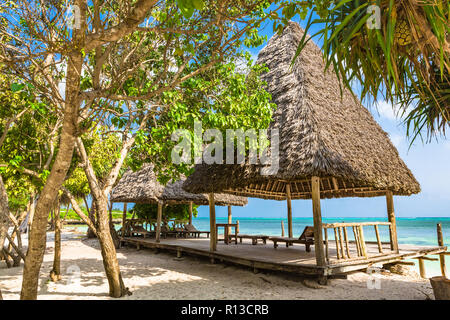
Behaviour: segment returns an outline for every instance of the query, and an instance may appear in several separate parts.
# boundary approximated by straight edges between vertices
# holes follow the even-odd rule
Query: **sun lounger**
[[[242,243],[242,239],[251,239],[252,241],[252,245],[257,245],[258,241],[258,240],[262,240],[263,244],[266,244],[268,238],[269,240],[270,236],[264,235],[252,235],[242,234],[238,234],[237,237],[239,239],[240,243]],[[234,235],[230,235],[230,238],[234,238],[236,236]]]
[[[201,231],[197,230],[194,226],[190,224],[186,224],[185,226],[184,224],[185,231],[189,234],[193,235],[195,237],[200,237],[201,234],[206,234],[209,239],[210,231]]]
[[[311,251],[310,246],[315,244],[314,243],[314,228],[310,226],[307,226],[299,238],[279,237],[269,237],[269,240],[273,241],[274,245],[274,249],[278,247],[278,242],[283,242],[287,245],[285,246],[288,247],[294,244],[294,243],[305,244],[306,248],[306,252],[310,252]]]
[[[178,237],[179,233],[178,231],[172,230],[170,229],[169,225],[165,224],[166,225],[161,226],[161,233],[164,238],[167,238],[168,235]]]
[[[144,239],[147,236],[151,236],[155,234],[155,232],[153,231],[149,231],[142,227],[143,226],[135,225],[131,225],[131,233],[134,234],[142,235]]]

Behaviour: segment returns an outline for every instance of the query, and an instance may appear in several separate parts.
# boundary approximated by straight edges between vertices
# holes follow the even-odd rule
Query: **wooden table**
[[[218,236],[218,231],[220,227],[223,227],[224,229],[224,237],[223,242],[224,240],[225,244],[229,244],[230,240],[230,236],[229,232],[232,227],[234,228],[235,244],[239,243],[237,241],[238,224],[237,223],[235,224],[224,223],[222,224],[216,224],[216,243],[219,241]]]

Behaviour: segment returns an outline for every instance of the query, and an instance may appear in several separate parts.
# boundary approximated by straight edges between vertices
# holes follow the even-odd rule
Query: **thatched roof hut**
[[[279,129],[279,171],[271,175],[261,175],[260,165],[231,165],[221,164],[196,166],[196,170],[186,181],[183,186],[186,191],[197,193],[211,193],[210,198],[214,200],[213,193],[222,192],[236,195],[279,200],[287,199],[289,238],[293,238],[291,199],[313,199],[313,206],[315,254],[318,266],[325,266],[325,260],[320,202],[320,198],[363,197],[386,196],[388,215],[391,231],[391,248],[398,252],[398,248],[393,205],[393,195],[410,195],[420,192],[420,186],[411,172],[400,158],[398,152],[387,135],[375,121],[369,111],[345,88],[341,97],[340,82],[331,69],[326,72],[321,50],[310,40],[292,66],[291,63],[304,32],[297,23],[290,22],[283,32],[272,37],[268,44],[259,54],[257,63],[266,65],[269,71],[262,76],[277,108],[268,130]],[[211,234],[211,250],[215,251],[215,235]],[[211,209],[210,214],[211,220],[215,220],[215,212]]]
[[[126,172],[112,192],[111,197],[111,202],[138,203],[155,203],[162,202],[165,204],[188,204],[191,202],[198,205],[209,205],[208,195],[202,194],[195,194],[187,192],[182,189],[183,179],[173,183],[169,183],[165,186],[158,182],[152,164],[145,164],[141,170],[134,172],[130,171]],[[228,194],[215,194],[216,205],[225,206],[244,206],[248,203],[247,198]]]
[[[286,185],[290,185],[292,199],[304,199],[311,198],[311,176],[321,177],[320,190],[322,198],[355,197],[369,197],[385,195],[387,189],[395,195],[410,195],[420,192],[420,186],[401,158],[388,136],[375,121],[369,111],[353,96],[349,90],[345,90],[342,99],[338,79],[331,70],[324,73],[325,67],[320,49],[310,40],[291,69],[290,64],[304,32],[298,24],[291,22],[281,35],[275,35],[259,54],[257,64],[267,64],[269,71],[261,77],[268,83],[268,90],[272,95],[273,102],[278,106],[269,129],[279,128],[280,149],[279,170],[276,175],[262,176],[258,165],[198,165],[195,171],[184,184],[184,189],[190,192],[224,192],[237,195],[280,200],[286,199]]]

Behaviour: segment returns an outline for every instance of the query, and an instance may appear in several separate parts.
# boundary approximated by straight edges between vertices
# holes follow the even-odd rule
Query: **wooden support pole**
[[[193,213],[193,202],[191,202],[193,201],[189,202],[189,225],[192,225]]]
[[[437,225],[437,231],[438,245],[443,248],[444,244],[442,228],[442,224],[440,223],[438,224]],[[446,272],[445,255],[440,254],[439,256],[441,272],[443,277],[447,278]]]
[[[358,226],[359,235],[360,241],[360,243],[362,254],[366,259],[367,257],[367,252],[365,242],[363,230],[363,228],[362,226]]]
[[[361,249],[360,251],[359,238],[357,228],[354,226],[352,226],[353,231],[354,235],[356,248],[357,252],[357,257],[362,256]]]
[[[376,237],[377,238],[377,242],[379,253],[383,253],[382,245],[381,242],[379,232],[378,225],[374,225]]]
[[[231,224],[232,222],[232,207],[230,206],[228,206],[228,224]],[[230,236],[231,232],[231,227],[228,227],[228,233]]]
[[[426,272],[425,268],[424,259],[420,258],[418,259],[419,261],[419,266],[420,274],[421,278],[426,279]]]
[[[163,204],[162,202],[158,202],[157,222],[156,227],[156,242],[159,243],[160,241],[161,230],[162,216],[162,210]]]
[[[238,235],[240,232],[240,225],[239,220],[236,220],[236,224],[237,224],[235,233],[236,232]]]
[[[339,246],[340,248],[338,237],[337,228],[333,228],[334,230],[335,239],[336,245],[336,251],[338,261],[340,258],[341,260],[340,250]]]
[[[217,242],[216,225],[215,204],[214,194],[213,193],[209,193],[209,199],[210,219],[210,251],[216,251],[217,249]]]
[[[325,266],[326,264],[325,259],[323,239],[323,234],[321,210],[320,201],[320,177],[312,177],[312,195],[313,209],[314,231],[314,244],[315,248],[316,262],[317,266]]]
[[[328,229],[325,228],[324,230],[325,244],[325,251],[326,261],[329,265],[330,258],[329,260],[329,248],[328,233]]]
[[[339,238],[341,253],[342,258],[345,259],[344,247],[343,234],[342,229],[340,226],[338,229],[339,234]]]
[[[285,231],[284,222],[285,221],[281,220],[281,236],[284,237],[285,237]]]
[[[121,237],[123,238],[125,236],[126,230],[125,231],[126,223],[127,207],[127,203],[124,203],[123,209],[122,226]]]
[[[395,213],[394,208],[393,195],[392,191],[387,191],[386,194],[387,211],[388,215],[388,219],[391,224],[390,232],[391,244],[391,250],[395,251],[397,253],[399,252],[397,235],[396,226]]]
[[[292,215],[291,196],[291,186],[288,182],[288,184],[286,184],[286,195],[287,201],[288,219],[288,235],[291,239],[293,236]]]
[[[351,258],[350,253],[349,246],[348,235],[346,227],[343,227],[345,243],[347,256],[350,259]]]

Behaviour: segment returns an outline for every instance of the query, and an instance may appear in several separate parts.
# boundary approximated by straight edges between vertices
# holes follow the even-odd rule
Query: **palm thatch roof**
[[[135,172],[127,171],[113,190],[111,196],[111,202],[118,202],[147,203],[157,203],[162,200],[165,204],[187,204],[191,202],[198,205],[209,205],[208,195],[202,194],[195,194],[187,192],[182,189],[183,179],[173,183],[169,183],[165,186],[158,182],[155,174],[153,170],[154,166],[150,164],[145,164],[141,170]],[[221,206],[244,206],[248,203],[247,198],[228,194],[215,194],[215,204]]]
[[[385,195],[388,189],[396,195],[410,195],[420,192],[420,186],[411,172],[400,158],[398,152],[387,135],[376,122],[368,110],[345,88],[342,98],[339,81],[331,70],[325,71],[321,50],[310,40],[292,67],[290,65],[304,32],[297,23],[291,22],[281,35],[274,35],[266,47],[259,53],[257,64],[266,64],[269,71],[261,77],[267,82],[267,90],[271,93],[273,102],[278,106],[269,129],[278,128],[280,145],[279,171],[274,175],[266,176],[260,175],[260,165],[227,165],[223,164],[205,165],[197,165],[195,171],[184,183],[184,189],[190,192],[223,192],[238,195],[280,200],[286,199],[286,184],[290,184],[292,199],[304,199],[311,198],[311,176],[321,177],[321,198],[333,198],[354,196],[361,197],[368,197]]]

